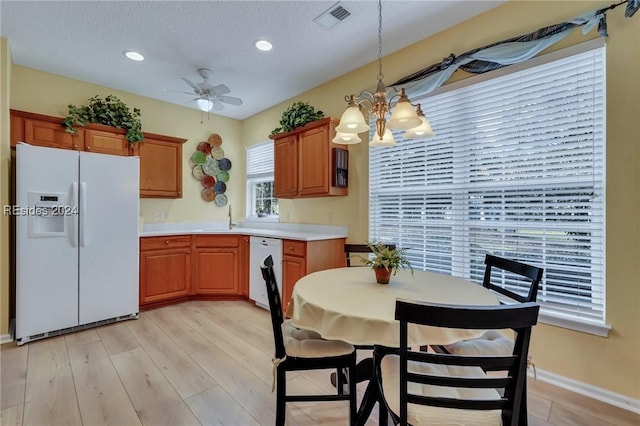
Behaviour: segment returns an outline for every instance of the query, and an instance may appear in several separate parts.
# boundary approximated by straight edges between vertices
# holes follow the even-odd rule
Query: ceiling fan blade
[[[225,85],[224,84],[220,84],[212,88],[213,89],[212,92],[214,92],[218,95],[223,95],[229,93],[230,93],[230,89]]]
[[[211,110],[214,110],[219,111],[224,109],[224,105],[220,102],[216,100],[212,99],[210,99],[212,102],[212,106]]]
[[[195,84],[193,82],[188,79],[183,77],[182,80],[186,82],[189,86],[193,88],[196,94],[200,94],[202,90]]]
[[[218,96],[217,95],[216,100],[233,105],[239,106],[242,105],[243,101],[239,98],[230,96],[226,96],[222,95],[224,96]]]

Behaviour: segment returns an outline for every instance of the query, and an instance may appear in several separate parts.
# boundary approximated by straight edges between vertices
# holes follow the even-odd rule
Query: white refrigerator
[[[139,304],[139,248],[138,231],[139,209],[139,158],[117,156],[33,146],[19,142],[16,147],[16,205],[13,213],[16,217],[16,310],[15,335],[18,345],[40,338],[111,321],[137,317]]]

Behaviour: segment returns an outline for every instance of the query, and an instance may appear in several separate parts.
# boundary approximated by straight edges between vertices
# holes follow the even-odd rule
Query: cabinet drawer
[[[191,236],[169,236],[163,237],[157,236],[159,237],[142,237],[140,241],[140,251],[151,250],[168,248],[183,247],[189,247],[191,244]]]
[[[236,235],[199,235],[195,237],[195,241],[196,247],[239,247],[239,237]]]
[[[302,241],[287,240],[283,240],[283,255],[287,256],[288,255],[304,257],[306,254],[306,243]]]

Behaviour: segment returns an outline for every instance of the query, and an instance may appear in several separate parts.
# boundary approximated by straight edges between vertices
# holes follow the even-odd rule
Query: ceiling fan
[[[196,71],[203,78],[203,82],[195,83],[186,78],[182,78],[193,90],[193,92],[182,92],[188,94],[194,94],[198,96],[191,101],[196,101],[199,109],[205,112],[213,110],[219,111],[224,109],[224,104],[240,106],[244,102],[239,98],[227,95],[231,91],[226,85],[222,84],[214,86],[208,82],[209,77],[213,74],[213,71],[207,68],[201,68]]]

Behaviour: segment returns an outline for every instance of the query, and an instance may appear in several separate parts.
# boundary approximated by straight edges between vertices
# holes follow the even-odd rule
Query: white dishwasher
[[[259,306],[269,310],[269,305],[265,281],[262,276],[260,265],[267,256],[271,255],[274,263],[274,272],[280,294],[282,294],[282,240],[280,239],[258,237],[252,236],[250,239],[250,282],[249,297]]]

